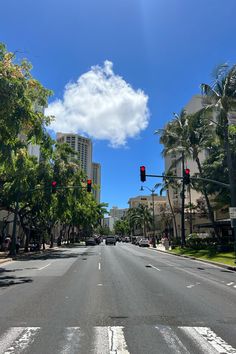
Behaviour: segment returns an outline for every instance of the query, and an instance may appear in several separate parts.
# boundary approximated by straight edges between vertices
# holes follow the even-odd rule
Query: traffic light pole
[[[19,192],[17,192],[16,198],[16,202],[15,206],[14,215],[13,225],[12,238],[10,248],[10,254],[8,255],[15,256],[16,256],[16,228],[18,215],[19,207]]]
[[[181,196],[182,200],[181,207],[181,247],[182,249],[185,245],[185,178],[182,179],[182,191]],[[185,175],[184,160],[184,153],[182,153],[182,174],[183,178]]]

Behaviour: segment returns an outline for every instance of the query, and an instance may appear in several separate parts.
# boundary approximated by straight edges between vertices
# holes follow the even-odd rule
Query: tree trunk
[[[171,211],[174,223],[174,227],[175,231],[176,239],[178,239],[178,233],[176,221],[175,214],[170,200],[169,189],[165,190],[167,191],[167,194],[168,202],[170,206]]]
[[[202,188],[204,197],[207,205],[208,213],[209,218],[211,222],[216,236],[218,240],[219,242],[220,240],[220,236],[218,228],[215,222],[213,209],[210,203],[205,186],[203,183]],[[198,156],[195,160],[197,164],[201,179],[202,178],[204,178],[202,170],[202,167]]]
[[[51,227],[47,230],[49,230],[50,240],[50,248],[53,248],[54,246],[54,236],[52,232],[52,227]]]
[[[29,250],[29,243],[31,230],[29,226],[28,232],[27,230],[26,235],[24,248],[24,252],[28,252]]]

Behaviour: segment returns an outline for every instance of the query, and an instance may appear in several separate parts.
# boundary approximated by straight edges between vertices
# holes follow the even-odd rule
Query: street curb
[[[166,253],[171,255],[179,257],[186,258],[199,261],[203,263],[215,265],[229,270],[236,271],[236,266],[230,266],[225,264],[212,261],[205,260],[198,258],[190,256],[183,255],[177,254],[171,252],[153,248],[149,248],[159,252]]]
[[[11,258],[3,258],[1,259],[0,260],[0,267],[1,265],[1,264],[12,261],[14,260]]]

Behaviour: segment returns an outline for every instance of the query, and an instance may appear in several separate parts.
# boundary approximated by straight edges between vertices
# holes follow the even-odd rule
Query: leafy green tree
[[[130,227],[129,222],[128,220],[124,218],[125,219],[117,220],[114,225],[115,233],[116,234],[123,236],[125,235],[129,235],[130,233]]]
[[[39,107],[46,107],[48,98],[53,92],[44,88],[37,80],[33,78],[30,72],[32,66],[24,59],[19,65],[16,61],[15,54],[8,52],[4,44],[0,43],[0,103],[0,123],[1,127],[0,144],[0,162],[2,166],[7,166],[13,162],[12,160],[18,149],[33,141],[40,142],[45,134],[45,125],[49,124],[51,118],[44,115]]]

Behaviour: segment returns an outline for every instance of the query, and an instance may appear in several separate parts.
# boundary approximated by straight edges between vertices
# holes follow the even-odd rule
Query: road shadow
[[[22,270],[23,269],[14,269],[10,270],[10,269],[1,268],[0,271],[0,288],[6,288],[10,286],[22,284],[27,283],[32,283],[33,281],[33,279],[29,277],[20,277],[13,275],[9,275],[7,274],[11,273]],[[6,276],[5,274],[6,272]]]
[[[51,249],[50,251],[42,251],[39,253],[30,253],[23,254],[16,258],[16,260],[22,261],[37,260],[44,260],[63,259],[80,258],[80,257],[96,255],[98,254],[97,252],[89,251],[83,252],[81,253],[69,252],[66,250],[61,249],[57,249],[55,250]],[[83,248],[87,249],[89,248],[85,247]]]

